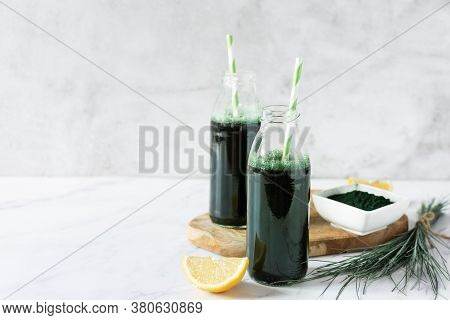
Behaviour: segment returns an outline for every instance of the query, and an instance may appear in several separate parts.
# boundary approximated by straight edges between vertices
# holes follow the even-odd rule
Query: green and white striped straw
[[[299,87],[303,64],[303,60],[297,57],[295,62],[295,66],[292,85],[290,101],[289,106],[289,116],[290,116],[297,111],[299,91]],[[292,137],[289,126],[286,131],[282,159],[284,161],[288,160],[289,156],[290,149]]]
[[[233,43],[233,38],[231,34],[227,34],[226,38],[227,38],[228,60],[230,74],[232,78],[237,75],[236,74],[236,63],[234,58],[232,49]],[[233,116],[236,117],[238,116],[238,109],[239,103],[238,92],[236,83],[232,80],[231,84],[232,92],[232,100],[233,112]]]
[[[302,70],[303,65],[303,61],[298,57],[297,56],[295,63],[295,67],[294,71],[292,87],[291,92],[290,102],[289,106],[290,112],[295,112],[297,108],[298,102],[299,91],[299,87]]]

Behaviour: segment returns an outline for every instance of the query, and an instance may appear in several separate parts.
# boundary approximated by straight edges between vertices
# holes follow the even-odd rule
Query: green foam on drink
[[[219,123],[226,124],[259,124],[261,120],[261,116],[250,116],[242,115],[234,116],[230,114],[225,114],[227,115],[215,116],[212,117],[212,121]]]
[[[307,171],[310,167],[310,161],[309,156],[305,155],[301,158],[290,158],[286,160],[282,159],[283,154],[283,150],[274,150],[262,156],[250,154],[249,159],[249,165],[254,168],[264,171],[281,171],[296,170],[300,170]]]

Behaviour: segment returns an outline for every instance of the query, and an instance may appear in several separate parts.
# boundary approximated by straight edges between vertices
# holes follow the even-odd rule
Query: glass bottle
[[[254,138],[260,126],[260,112],[259,103],[256,96],[254,77],[251,72],[240,71],[237,75],[233,75],[228,72],[224,75],[222,90],[215,104],[211,119],[211,169],[210,192],[210,217],[213,222],[224,226],[241,227],[246,225],[246,175],[248,156]],[[237,109],[232,101],[233,91],[237,90],[238,100]]]
[[[296,145],[297,120],[298,114],[290,113],[287,106],[268,106],[263,109],[263,115],[260,129],[253,143],[249,157],[248,180],[247,255],[249,259],[248,273],[255,281],[268,285],[278,286],[291,284],[304,277],[307,271],[309,232],[310,169],[309,157],[301,153],[301,148]],[[289,138],[289,152],[283,157],[285,142]]]

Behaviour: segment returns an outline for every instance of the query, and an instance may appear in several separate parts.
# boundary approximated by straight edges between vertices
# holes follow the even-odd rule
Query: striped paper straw
[[[234,76],[236,76],[236,63],[233,54],[232,50],[233,42],[233,38],[231,34],[227,34],[227,39],[228,59],[229,69],[232,79],[231,83],[232,91],[233,116],[236,117],[238,116],[238,110],[239,100],[238,95],[237,86],[233,79]]]
[[[297,57],[296,59],[292,85],[290,101],[290,105],[289,106],[290,112],[295,112],[297,108],[298,103],[299,89],[299,85],[302,71],[303,61],[299,58]]]
[[[300,80],[302,72],[303,62],[298,56],[295,62],[295,66],[292,85],[290,101],[289,106],[289,116],[296,112],[298,104],[299,88]],[[289,126],[286,131],[282,159],[284,161],[288,160],[290,149],[292,137]]]

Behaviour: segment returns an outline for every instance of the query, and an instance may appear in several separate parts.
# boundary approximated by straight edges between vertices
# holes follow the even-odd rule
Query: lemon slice
[[[364,184],[372,186],[378,188],[386,190],[391,191],[393,190],[393,186],[391,182],[390,181],[380,180],[369,181],[364,179],[359,179],[351,177],[347,179],[347,183],[350,184]]]
[[[244,276],[249,262],[247,257],[243,258],[224,258],[214,259],[210,257],[206,257],[184,256],[182,262],[183,270],[186,276],[197,288],[211,292],[219,293],[229,290],[238,284]]]

